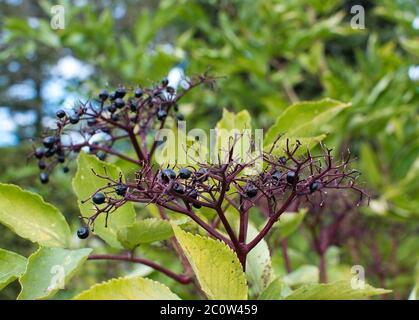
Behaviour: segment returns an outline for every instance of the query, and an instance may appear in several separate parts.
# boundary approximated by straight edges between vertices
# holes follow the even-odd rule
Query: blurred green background
[[[220,77],[216,90],[194,90],[184,99],[180,108],[191,127],[212,128],[221,116],[223,107],[234,111],[249,109],[256,128],[268,128],[288,105],[301,100],[314,100],[328,97],[352,103],[331,125],[326,143],[338,152],[348,149],[357,158],[355,166],[362,171],[363,186],[372,195],[371,206],[358,209],[359,219],[375,229],[370,233],[380,255],[379,266],[366,247],[360,262],[367,270],[367,282],[393,289],[392,298],[407,298],[419,281],[418,263],[419,257],[419,2],[414,0],[351,1],[335,0],[267,0],[217,1],[213,0],[187,1],[43,1],[1,0],[0,8],[0,181],[14,184],[39,193],[63,212],[75,229],[79,224],[76,199],[71,189],[71,179],[74,169],[67,175],[57,171],[49,186],[39,184],[36,164],[26,159],[32,148],[32,140],[42,133],[42,127],[50,125],[58,108],[71,108],[79,99],[86,100],[103,88],[112,88],[120,84],[130,87],[152,84],[170,73],[191,76],[208,70]],[[95,282],[129,272],[147,272],[134,266],[98,262],[89,264],[84,273],[73,280],[74,289],[85,288]],[[318,263],[302,230],[290,239],[294,268]],[[34,248],[0,225],[0,247],[28,255]],[[361,4],[365,10],[365,29],[351,28],[351,8]],[[64,29],[51,29],[52,6],[62,4],[65,14]],[[346,244],[332,248],[331,256],[340,258],[338,264],[353,264]],[[143,248],[144,254],[161,262],[172,263],[171,258],[154,248]],[[15,282],[0,293],[0,299],[15,298],[18,286]],[[272,252],[279,274],[284,268],[279,252]],[[172,282],[160,275],[151,274],[156,278],[173,286]],[[101,247],[99,242],[90,245]]]

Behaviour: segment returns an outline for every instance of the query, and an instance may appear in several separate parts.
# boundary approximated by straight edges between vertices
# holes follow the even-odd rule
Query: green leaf
[[[274,224],[274,228],[279,231],[279,234],[281,238],[282,239],[286,238],[295,231],[296,231],[302,222],[306,214],[307,210],[305,209],[301,209],[297,212],[286,212],[281,215],[278,221]]]
[[[247,110],[240,111],[240,112],[236,114],[232,112],[230,112],[226,109],[223,109],[223,115],[221,121],[220,119],[215,128],[220,129],[225,129],[229,130],[238,129],[238,130],[251,129],[251,119],[250,115]]]
[[[383,184],[383,176],[379,164],[380,163],[378,158],[371,148],[368,144],[362,144],[360,150],[360,162],[361,172],[365,175],[368,182],[372,184],[375,188],[380,188]]]
[[[124,278],[112,279],[112,280],[96,285],[74,297],[75,300],[181,300],[177,295],[170,291],[170,289],[161,283],[146,278],[138,277],[126,277]]]
[[[21,237],[37,243],[42,246],[51,247],[67,247],[71,236],[70,229],[64,217],[58,209],[50,204],[45,202],[39,195],[23,190],[17,186],[9,184],[0,184],[0,222],[9,228]]]
[[[275,123],[268,131],[265,136],[264,143],[265,146],[273,143],[278,136],[278,135],[283,134],[290,137],[309,137],[319,133],[319,128],[329,121],[344,109],[350,106],[349,104],[327,98],[319,101],[307,102],[299,102],[292,105],[285,110],[277,119]]]
[[[313,284],[305,285],[299,288],[286,297],[286,300],[342,300],[359,299],[366,298],[371,296],[385,294],[392,291],[379,288],[375,288],[367,284],[366,283],[364,288],[359,288],[355,289],[351,287],[351,280],[342,280],[326,284]]]
[[[201,288],[205,293],[209,299],[242,300],[247,299],[247,289],[246,278],[236,254],[226,245],[220,241],[185,232],[175,225],[172,225],[176,238],[180,244],[194,271]]]
[[[267,287],[274,278],[274,273],[272,267],[271,258],[269,248],[265,240],[264,239],[258,243],[249,253],[246,260],[246,275],[249,282],[252,294],[258,295]],[[248,227],[247,238],[248,243],[258,234],[258,230],[250,223]]]
[[[24,257],[17,254],[13,252],[2,249],[0,249],[0,290],[7,286],[10,283],[21,276],[25,271],[27,259]]]
[[[101,161],[95,156],[81,152],[77,160],[78,168],[76,175],[73,180],[73,188],[78,198],[79,206],[81,212],[83,216],[91,216],[94,212],[94,205],[90,200],[82,204],[81,201],[86,199],[93,195],[98,189],[106,185],[107,181],[96,176],[92,171],[92,169],[99,174],[105,175],[105,168],[108,176],[116,180],[118,179],[121,172],[117,166]],[[132,203],[128,202],[109,215],[107,228],[105,225],[105,214],[101,214],[95,221],[94,229],[96,234],[106,241],[110,245],[115,248],[121,249],[123,248],[117,239],[117,229],[132,225],[135,221],[135,211]]]
[[[85,261],[92,250],[87,248],[84,249],[72,250],[57,248],[41,248],[28,258],[28,262],[25,274],[19,279],[22,289],[17,299],[24,300],[45,299],[54,295],[59,290],[64,288],[66,282],[70,280],[75,273]]]
[[[173,236],[173,230],[170,223],[164,220],[153,218],[136,221],[133,225],[123,228],[119,229],[117,233],[118,239],[125,248],[129,249],[133,249],[140,244],[145,243],[152,243],[150,242],[165,240]]]
[[[258,299],[261,300],[281,300],[283,299],[292,292],[291,288],[281,280],[282,279],[277,278],[269,284],[269,285],[260,295]]]

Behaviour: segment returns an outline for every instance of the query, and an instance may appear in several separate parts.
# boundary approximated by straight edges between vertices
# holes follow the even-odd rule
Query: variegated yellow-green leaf
[[[39,195],[26,191],[15,185],[7,184],[0,184],[0,222],[9,228],[21,237],[37,243],[42,246],[51,247],[67,247],[71,236],[70,229],[64,217],[58,209],[50,204],[45,202]]]
[[[29,257],[25,273],[20,279],[22,289],[17,299],[26,300],[45,299],[54,295],[59,290],[65,288],[66,282],[70,280],[75,273],[85,261],[92,250],[88,248],[75,250],[71,250],[58,248],[41,248]]]
[[[126,248],[133,249],[143,243],[152,243],[150,242],[165,240],[173,236],[173,230],[170,223],[167,221],[155,218],[150,218],[135,222],[133,225],[119,229],[117,233],[119,242]]]
[[[79,207],[82,215],[86,217],[94,214],[94,207],[91,200],[81,204],[81,200],[85,200],[91,196],[100,188],[107,185],[108,181],[98,177],[92,172],[92,168],[97,174],[105,175],[105,169],[108,176],[116,180],[118,179],[121,172],[119,168],[112,164],[101,161],[95,156],[81,152],[78,157],[77,161],[78,167],[76,175],[73,180],[73,188],[78,197]],[[108,223],[106,228],[105,214],[100,215],[95,221],[94,229],[96,234],[106,241],[110,246],[121,249],[123,248],[117,239],[117,229],[129,226],[135,222],[135,211],[132,203],[126,203],[115,211],[110,214],[108,218]]]
[[[7,286],[10,283],[21,276],[25,271],[27,259],[26,258],[8,250],[0,249],[0,290]]]
[[[240,263],[235,253],[226,245],[220,241],[182,231],[178,226],[172,224],[175,235],[194,271],[201,288],[205,293],[209,299],[243,300],[247,298],[247,287],[246,278]]]
[[[138,277],[126,277],[124,278],[112,279],[112,280],[96,285],[74,297],[75,300],[181,300],[177,295],[170,291],[170,289],[161,283],[146,278]]]
[[[267,132],[264,139],[264,145],[271,145],[280,134],[284,134],[289,137],[310,137],[323,132],[319,131],[323,125],[329,121],[344,109],[350,106],[350,104],[327,98],[322,100],[310,102],[305,101],[296,103],[287,108],[277,119],[274,125]]]
[[[367,284],[365,284],[364,288],[352,288],[351,284],[351,280],[342,280],[325,284],[313,284],[305,285],[299,288],[286,297],[286,300],[340,300],[361,299],[376,295],[383,295],[392,291],[379,288],[375,288]]]

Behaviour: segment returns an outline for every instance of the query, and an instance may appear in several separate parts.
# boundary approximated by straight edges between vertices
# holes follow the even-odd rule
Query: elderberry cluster
[[[147,150],[139,150],[138,142],[134,141],[140,137],[144,138],[152,131],[164,126],[166,119],[170,116],[181,121],[185,118],[179,111],[178,102],[185,93],[198,85],[211,82],[212,78],[203,75],[194,79],[186,81],[187,85],[183,91],[178,92],[170,86],[167,77],[149,88],[139,87],[128,89],[123,86],[119,86],[112,92],[103,89],[95,99],[91,99],[85,103],[80,102],[73,110],[67,111],[59,109],[56,113],[56,128],[46,133],[41,142],[43,146],[35,147],[32,155],[38,159],[38,166],[41,171],[39,178],[42,184],[48,183],[51,171],[58,165],[62,165],[62,169],[65,173],[69,171],[67,160],[73,153],[77,153],[82,149],[97,156],[101,160],[105,160],[108,155],[114,155],[137,164],[148,159]],[[138,160],[123,155],[114,147],[115,143],[122,140],[131,141],[138,154]]]

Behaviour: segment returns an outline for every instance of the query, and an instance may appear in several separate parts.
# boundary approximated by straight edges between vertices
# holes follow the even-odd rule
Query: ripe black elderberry
[[[118,98],[114,100],[116,101],[114,102],[116,107],[119,108],[119,109],[124,107],[125,106],[125,102],[122,98]]]
[[[37,147],[34,154],[37,159],[39,159],[43,158],[43,157],[45,154],[45,150],[43,148],[39,147],[38,149]]]
[[[120,118],[118,114],[113,113],[111,116],[112,121],[116,122],[119,121]]]
[[[63,110],[61,109],[56,112],[56,116],[61,119],[65,117],[66,116],[66,112]]]
[[[119,184],[115,187],[115,191],[117,195],[121,196],[125,196],[128,189],[128,187],[122,184]]]
[[[163,181],[168,182],[176,178],[176,174],[173,170],[169,169],[163,169],[161,173],[161,177]]]
[[[39,169],[44,170],[46,168],[46,164],[45,161],[41,160],[40,161],[39,159],[38,164]]]
[[[173,191],[179,194],[184,194],[185,190],[183,186],[181,184],[177,183],[176,182],[173,186]]]
[[[126,94],[126,91],[124,87],[119,87],[115,90],[114,97],[115,95],[115,99],[119,98],[123,98]]]
[[[181,168],[179,171],[179,176],[181,179],[185,179],[185,180],[190,178],[192,173],[191,172],[189,169],[185,168]]]
[[[66,166],[62,168],[63,173],[68,173],[69,172],[69,168]]]
[[[109,94],[107,90],[104,90],[99,93],[99,99],[102,101],[108,100],[107,99],[109,96]]]
[[[164,87],[166,87],[168,85],[169,81],[167,78],[163,78],[161,81],[161,85]]]
[[[256,196],[258,191],[257,187],[254,184],[250,183],[244,188],[247,197],[250,198],[252,198]]]
[[[198,198],[198,194],[197,190],[196,190],[192,188],[188,187],[187,190],[187,196],[188,196],[193,199],[197,200]],[[198,209],[202,207],[200,206],[202,205],[196,204],[194,202],[193,207]]]
[[[105,202],[106,198],[105,194],[102,192],[98,192],[93,195],[92,200],[95,204],[103,204]]]
[[[136,89],[134,93],[134,94],[136,98],[140,98],[143,94],[143,90],[141,89]]]
[[[56,139],[54,136],[48,136],[43,139],[43,145],[47,148],[52,148],[54,146]]]
[[[52,157],[56,152],[57,151],[55,147],[53,147],[51,148],[46,150],[45,155],[48,158]]]
[[[276,170],[278,171],[276,171],[271,175],[273,180],[275,180],[277,182],[280,180],[282,175],[280,171]]]
[[[183,121],[185,119],[183,114],[182,113],[178,113],[176,117],[178,121]]]
[[[70,115],[69,120],[71,124],[76,124],[78,123],[80,119],[78,115],[76,114],[72,114],[74,115]]]
[[[135,103],[131,100],[129,100],[128,103],[129,107],[132,112],[136,112],[137,111],[137,107]]]
[[[170,93],[168,94],[173,95],[175,93],[175,89],[173,87],[169,86],[167,86],[166,89],[167,93]]]
[[[57,157],[58,162],[63,163],[65,162],[65,155],[63,154],[58,155],[58,159]]]
[[[87,227],[82,227],[77,230],[77,234],[78,238],[82,239],[86,239],[89,235],[89,228]]]
[[[157,113],[157,119],[161,121],[165,120],[167,116],[167,112],[164,110],[159,110]]]
[[[40,173],[40,174],[39,178],[42,184],[47,184],[49,181],[49,177],[48,173],[44,172]]]
[[[310,192],[312,193],[316,191],[320,188],[320,183],[316,181],[310,184]]]
[[[96,155],[96,156],[99,160],[103,161],[105,160],[107,155],[106,154],[105,152],[99,151],[98,151]]]
[[[201,182],[203,182],[207,180],[208,179],[207,170],[204,168],[200,168],[195,174],[196,179]]]
[[[108,108],[108,110],[110,113],[114,113],[117,109],[115,104],[113,102]]]
[[[293,171],[289,171],[287,174],[286,179],[289,184],[294,184],[298,179],[298,178],[295,172]]]
[[[283,156],[281,156],[278,160],[279,163],[283,165],[285,165],[287,161],[287,158]]]

